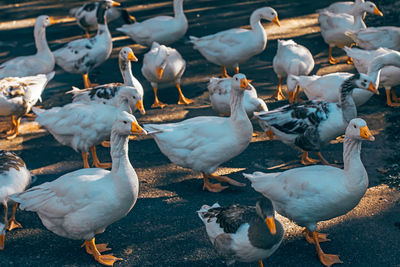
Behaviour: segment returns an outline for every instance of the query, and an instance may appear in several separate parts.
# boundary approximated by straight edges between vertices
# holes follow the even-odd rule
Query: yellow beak
[[[291,91],[289,92],[288,93],[288,102],[291,104],[294,102],[295,96],[296,93]]]
[[[364,127],[360,127],[360,137],[364,139],[366,139],[370,141],[374,141],[375,139],[375,138],[371,133],[368,127],[366,126],[362,126]]]
[[[142,115],[144,115],[146,113],[144,107],[143,102],[144,101],[140,100],[136,103],[136,108],[139,110]]]
[[[371,82],[368,88],[368,90],[378,95],[379,95],[379,91],[378,90],[372,82]]]
[[[273,217],[267,217],[267,219],[265,220],[267,227],[268,227],[271,234],[274,235],[276,234],[276,230],[275,221]]]
[[[4,249],[5,239],[5,233],[4,235],[0,235],[0,250],[3,250]]]
[[[280,26],[280,22],[278,18],[278,16],[274,16],[276,17],[272,20],[273,23],[279,26]]]
[[[136,18],[135,17],[130,15],[129,17],[135,24],[136,22]]]
[[[375,6],[373,13],[373,14],[381,16],[383,16],[383,13],[376,7]]]
[[[50,25],[54,25],[56,22],[54,18],[52,17],[50,17]]]
[[[240,87],[244,90],[250,90],[251,88],[249,87],[249,83],[247,79],[245,78],[244,78],[240,80]]]
[[[136,134],[141,135],[141,134],[146,135],[147,133],[136,121],[131,123],[131,130],[132,134]]]
[[[121,4],[115,1],[112,1],[112,5],[111,6],[113,7],[118,6],[122,5]]]
[[[128,59],[131,61],[138,62],[138,60],[136,56],[135,56],[133,52],[129,52],[128,55]]]
[[[156,73],[157,77],[155,78],[160,79],[161,79],[163,74],[163,70],[164,71],[161,67],[157,67],[156,69]]]

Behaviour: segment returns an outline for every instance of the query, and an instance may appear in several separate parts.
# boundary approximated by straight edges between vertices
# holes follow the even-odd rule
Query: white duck
[[[78,26],[85,30],[87,38],[90,38],[89,31],[97,30],[98,25],[97,21],[96,14],[102,1],[87,3],[81,6],[70,9],[69,14],[76,18]],[[130,24],[136,22],[136,19],[128,13],[126,9],[113,7],[106,11],[106,18],[108,23],[121,17],[122,17],[126,23]]]
[[[209,93],[209,98],[211,102],[211,106],[216,113],[223,116],[230,116],[230,98],[231,90],[232,78],[219,78],[211,77],[207,86]],[[260,98],[258,98],[256,89],[249,83],[250,90],[246,90],[244,93],[244,99],[243,97],[245,111],[250,118],[252,117],[254,112],[259,111],[268,111],[268,108],[265,102]]]
[[[0,64],[0,78],[11,77],[19,77],[32,76],[40,74],[46,74],[52,72],[54,68],[55,62],[54,56],[49,48],[46,38],[46,27],[47,27],[54,23],[53,19],[46,15],[42,15],[37,17],[34,28],[34,36],[35,44],[37,51],[35,55],[27,56],[22,56],[12,59]]]
[[[296,94],[297,88],[301,88],[309,100],[315,100],[329,102],[339,102],[340,90],[341,84],[347,79],[353,75],[352,73],[342,72],[336,72],[320,76],[316,75],[310,76],[301,76],[289,75],[287,79],[287,86],[289,93]],[[360,106],[367,102],[373,94],[372,92],[357,88],[355,88],[352,93],[352,96],[356,106]]]
[[[300,226],[306,227],[306,240],[311,243],[314,243],[321,263],[327,266],[337,263],[342,263],[337,255],[325,254],[318,243],[325,241],[329,241],[324,234],[317,233],[317,223],[321,221],[328,220],[345,214],[353,209],[359,202],[365,193],[368,187],[368,176],[360,158],[361,144],[362,140],[374,141],[375,138],[372,136],[364,120],[357,118],[351,120],[346,130],[343,149],[344,169],[337,168],[330,166],[311,166],[293,169],[280,173],[266,173],[256,172],[252,174],[244,174],[251,182],[254,189],[261,193],[272,201],[274,207],[278,213],[294,221]]]
[[[186,67],[186,63],[185,61],[177,50],[173,48],[158,44],[157,42],[154,42],[149,52],[144,55],[143,61],[143,65],[141,70],[143,75],[151,84],[154,90],[155,100],[151,107],[158,107],[162,108],[167,105],[159,101],[157,94],[159,83],[168,83],[173,82],[177,87],[179,94],[179,99],[178,104],[183,104],[187,105],[193,103],[193,100],[186,98],[182,93],[180,85],[181,79]]]
[[[234,204],[228,207],[221,207],[217,202],[213,206],[203,205],[197,213],[205,225],[208,236],[218,255],[224,260],[227,265],[232,265],[235,261],[244,262],[249,262],[258,261],[260,267],[263,266],[262,259],[267,258],[274,253],[281,244],[284,234],[284,229],[280,221],[276,219],[274,209],[271,200],[265,198],[261,198],[256,202],[256,206],[246,206]]]
[[[324,40],[329,46],[329,61],[331,64],[335,64],[339,62],[332,56],[332,50],[334,46],[341,48],[352,45],[353,41],[350,37],[346,35],[346,32],[353,31],[358,31],[359,29],[366,28],[366,26],[362,18],[363,13],[366,12],[371,13],[377,15],[384,16],[379,10],[374,3],[368,1],[366,2],[356,2],[352,9],[351,14],[347,14],[343,13],[339,14],[332,13],[328,11],[320,11],[318,20],[321,28],[321,33]]]
[[[345,47],[344,50],[349,56],[353,58],[354,64],[357,69],[360,73],[366,73],[372,77],[379,78],[379,84],[376,85],[377,87],[382,86],[385,88],[386,96],[387,101],[386,102],[388,106],[395,107],[399,107],[400,103],[392,103],[395,102],[400,102],[400,98],[398,98],[393,87],[400,84],[400,66],[387,66],[386,62],[381,60],[385,58],[380,58],[380,56],[385,55],[392,54],[393,50],[385,48],[380,48],[376,50],[363,50],[355,48],[349,48]],[[389,63],[393,62],[390,59]]]
[[[96,153],[95,146],[106,140],[109,140],[113,123],[121,110],[131,113],[130,106],[135,106],[138,99],[137,91],[133,88],[128,86],[120,86],[115,91],[117,96],[107,104],[100,104],[95,102],[89,103],[82,103],[78,102],[68,104],[62,107],[55,107],[48,110],[44,110],[33,108],[34,112],[38,115],[36,120],[40,125],[45,127],[54,137],[60,143],[71,147],[76,151],[82,151],[83,164],[85,168],[89,168],[88,157],[89,148],[92,154],[93,166],[101,168],[111,168],[111,163],[100,163]]]
[[[264,7],[255,10],[251,15],[250,20],[251,30],[246,29],[236,28],[223,31],[210,35],[198,38],[199,37],[190,36],[190,41],[199,52],[209,61],[222,67],[222,77],[224,78],[229,77],[226,71],[226,67],[233,67],[236,73],[239,73],[239,63],[243,63],[253,56],[259,54],[265,50],[267,42],[267,35],[260,21],[264,19],[271,21],[276,24],[280,25],[277,13],[275,10],[269,7]]]
[[[255,115],[259,118],[261,126],[265,129],[272,130],[275,136],[285,144],[299,148],[303,151],[301,163],[306,165],[318,162],[308,157],[308,151],[316,151],[323,164],[329,165],[320,152],[322,146],[327,145],[331,140],[344,133],[349,121],[357,116],[357,112],[355,104],[351,94],[354,88],[358,88],[368,90],[377,93],[377,90],[374,85],[375,80],[364,74],[355,74],[342,83],[339,103],[331,103],[320,101],[310,101],[288,105],[266,112],[255,113]]]
[[[396,50],[400,50],[400,27],[390,26],[383,26],[381,27],[369,27],[353,32],[346,32],[346,36],[347,35],[352,38],[357,45],[361,48],[368,50],[373,50],[377,49],[381,47]]]
[[[131,48],[125,47],[120,50],[119,57],[119,67],[124,81],[123,85],[130,86],[135,88],[139,97],[136,102],[136,106],[131,106],[132,113],[138,109],[143,116],[146,113],[143,104],[143,96],[144,92],[141,83],[133,76],[131,68],[131,61],[137,62],[138,60],[134,54]],[[92,88],[80,89],[73,86],[73,90],[66,92],[73,94],[73,102],[88,103],[92,101],[105,104],[109,103],[116,95],[116,90],[123,84],[119,83],[111,83],[97,86]]]
[[[314,61],[313,57],[311,53],[307,48],[303,46],[298,44],[292,40],[278,40],[278,45],[277,52],[273,60],[273,68],[278,77],[279,80],[277,89],[273,96],[279,100],[286,99],[281,90],[282,79],[287,76],[291,74],[298,75],[307,75],[313,70],[314,66]],[[296,92],[289,94],[289,103],[293,103]]]
[[[253,128],[251,123],[245,111],[243,102],[244,90],[249,90],[248,82],[244,74],[237,74],[232,78],[231,93],[231,117],[202,116],[189,119],[177,123],[161,124],[148,124],[143,126],[154,138],[162,153],[166,155],[172,162],[180,166],[190,168],[196,171],[202,172],[204,180],[204,184],[203,188],[213,192],[219,192],[226,188],[219,183],[215,184],[211,184],[208,180],[210,178],[238,186],[245,186],[227,177],[213,175],[219,165],[229,160],[238,155],[247,148],[252,138]]]
[[[89,72],[107,60],[111,54],[112,50],[112,39],[107,24],[105,13],[108,7],[120,5],[116,1],[106,0],[101,3],[96,13],[98,24],[97,35],[89,39],[79,39],[70,42],[65,46],[53,52],[56,62],[64,71],[72,73],[78,73],[83,75],[84,87],[86,88],[93,87],[88,76]]]
[[[0,250],[3,250],[4,248],[6,229],[10,231],[16,228],[22,227],[20,223],[16,221],[15,216],[16,211],[18,204],[13,202],[13,208],[12,215],[7,221],[8,211],[8,204],[12,202],[9,198],[10,195],[24,191],[31,183],[31,175],[25,164],[23,160],[15,154],[11,152],[5,151],[0,151],[0,213]]]
[[[175,42],[184,36],[188,28],[188,24],[183,8],[183,0],[174,0],[173,3],[174,13],[174,17],[166,16],[158,16],[141,22],[137,22],[133,24],[128,24],[116,29],[119,31],[131,37],[136,43],[149,46],[153,44],[153,42],[157,42],[164,45],[168,45]]]
[[[14,77],[4,78],[0,80],[0,116],[11,116],[11,121],[12,125],[10,130],[7,133],[7,139],[15,138],[19,133],[19,128],[21,117],[27,114],[39,99],[41,102],[41,95],[47,84],[54,77],[55,71],[47,74],[40,74],[35,76],[19,77]]]
[[[22,210],[32,211],[37,213],[43,224],[47,229],[56,234],[63,237],[76,240],[83,239],[86,252],[94,257],[101,264],[112,266],[115,261],[122,260],[111,255],[101,255],[101,252],[110,250],[106,244],[95,244],[95,235],[105,232],[106,227],[126,216],[134,206],[138,197],[139,189],[138,177],[130,162],[128,155],[128,134],[143,134],[147,133],[139,126],[134,116],[125,112],[120,112],[113,123],[111,138],[111,147],[112,167],[111,171],[94,168],[77,170],[66,174],[51,182],[47,182],[32,188],[24,192],[12,195],[11,199],[19,203]]]

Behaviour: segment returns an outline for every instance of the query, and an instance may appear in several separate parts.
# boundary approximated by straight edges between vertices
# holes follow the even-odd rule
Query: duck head
[[[120,50],[119,54],[119,58],[123,60],[124,61],[129,61],[138,62],[138,60],[137,58],[130,47],[124,47]]]
[[[346,137],[358,140],[366,140],[373,141],[376,139],[375,138],[371,133],[368,127],[366,122],[363,119],[359,118],[355,118],[350,121],[348,126],[347,127],[345,134]]]
[[[258,200],[256,204],[256,211],[258,215],[266,224],[271,234],[274,235],[276,234],[275,217],[274,218],[275,215],[273,205],[270,199],[266,198],[263,197]]]
[[[117,88],[117,99],[118,103],[127,103],[130,109],[135,109],[132,107],[136,107],[140,112],[143,116],[145,113],[145,111],[143,103],[143,97],[134,87],[130,86],[121,86]]]
[[[232,83],[231,88],[235,90],[235,89],[238,90],[242,91],[245,90],[251,90],[251,86],[249,86],[249,82],[244,74],[238,73],[239,74],[235,74],[232,78]]]
[[[360,15],[362,12],[367,12],[376,15],[383,16],[383,13],[379,10],[375,4],[369,1],[365,1],[367,2],[356,2],[352,11],[353,15],[355,10],[357,14],[359,11]]]
[[[40,15],[42,16],[38,16],[35,23],[35,27],[45,28],[49,26],[54,24],[55,22],[53,18],[46,15]]]
[[[122,136],[126,136],[131,134],[142,135],[146,135],[147,133],[138,123],[135,117],[131,114],[125,111],[121,111],[118,115],[113,125],[113,131],[117,132],[118,134]]]

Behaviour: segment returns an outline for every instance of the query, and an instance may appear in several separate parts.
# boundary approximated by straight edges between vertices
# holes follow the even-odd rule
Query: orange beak
[[[276,234],[276,230],[275,221],[273,217],[267,217],[267,219],[265,220],[267,227],[268,227],[271,234],[274,235]]]
[[[163,70],[164,71],[161,67],[157,67],[156,69],[156,73],[157,77],[155,78],[160,79],[161,79],[163,74]]]
[[[129,52],[128,55],[128,59],[131,61],[138,62],[138,60],[136,56],[135,56],[133,52]]]
[[[145,111],[143,103],[143,100],[139,100],[138,102],[137,100],[136,107],[140,112],[142,115],[145,115],[146,112]]]
[[[136,121],[131,123],[131,130],[132,134],[144,135],[148,134],[147,133]]]
[[[245,78],[244,78],[240,80],[240,87],[244,90],[250,90],[251,88],[249,87],[249,83],[247,79]]]
[[[371,133],[368,127],[366,126],[362,126],[364,127],[360,127],[360,137],[364,139],[366,139],[370,141],[374,141],[375,139],[375,138]]]
[[[383,16],[383,13],[376,7],[375,6],[373,13],[373,14],[381,16]]]
[[[272,20],[273,23],[279,26],[280,26],[280,22],[278,18],[278,16],[274,16],[276,17]]]
[[[0,250],[3,250],[4,249],[5,239],[5,233],[4,235],[0,235]]]
[[[121,4],[115,1],[112,1],[112,5],[110,6],[114,7],[122,5]]]
[[[54,18],[52,17],[50,17],[50,25],[54,25],[56,22]]]
[[[378,95],[379,95],[379,91],[378,90],[372,82],[371,82],[368,88],[368,90]]]

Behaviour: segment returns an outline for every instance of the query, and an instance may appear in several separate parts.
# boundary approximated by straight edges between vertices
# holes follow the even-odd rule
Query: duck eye
[[[133,99],[136,99],[136,96],[133,96]]]
[[[124,125],[125,124],[129,123],[127,121],[123,121]]]
[[[355,129],[356,127],[357,129],[356,125],[353,125]]]

